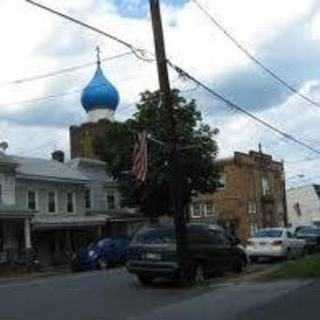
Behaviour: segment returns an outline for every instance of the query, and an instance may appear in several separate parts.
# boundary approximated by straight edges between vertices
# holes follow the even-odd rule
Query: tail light
[[[249,246],[253,246],[256,244],[254,242],[249,240],[249,241],[246,242],[246,245]]]
[[[283,243],[283,241],[279,240],[275,241],[273,241],[272,244],[274,246],[281,246]]]

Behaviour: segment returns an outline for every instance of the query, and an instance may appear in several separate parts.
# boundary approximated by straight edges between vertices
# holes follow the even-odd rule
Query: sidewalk
[[[4,273],[0,275],[0,285],[23,280],[29,280],[45,278],[62,275],[65,274],[69,274],[71,273],[70,268],[67,264],[66,266],[52,267],[50,267],[46,268],[39,272],[21,273]]]
[[[245,282],[239,283],[222,283],[212,287],[212,291],[191,299],[172,305],[158,309],[152,313],[141,317],[136,317],[128,318],[128,320],[174,320],[178,319],[189,320],[210,320],[214,319],[225,320],[246,319],[244,320],[255,319],[261,319],[260,317],[246,317],[249,313],[246,312],[254,307],[256,309],[299,289],[305,288],[313,283],[313,281],[305,281],[293,280],[291,281],[283,281],[264,283]],[[269,316],[264,319],[276,319]],[[242,313],[243,317],[239,318]],[[287,319],[282,317],[281,319]]]

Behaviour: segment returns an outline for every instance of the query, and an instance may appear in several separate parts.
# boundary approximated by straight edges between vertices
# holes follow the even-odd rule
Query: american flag
[[[132,172],[138,181],[143,182],[145,182],[147,176],[148,166],[148,154],[147,137],[147,133],[148,132],[144,131],[140,133],[139,133],[134,147],[133,158],[133,165]]]

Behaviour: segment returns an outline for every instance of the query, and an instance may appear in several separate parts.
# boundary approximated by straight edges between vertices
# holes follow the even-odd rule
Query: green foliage
[[[147,91],[141,94],[141,100],[137,105],[137,111],[132,118],[123,123],[111,123],[106,133],[104,158],[107,163],[107,169],[119,183],[127,205],[139,204],[141,210],[147,214],[159,215],[172,212],[172,199],[170,187],[173,174],[172,170],[169,145],[172,138],[171,116],[166,106],[159,102],[159,91],[153,92]],[[187,101],[180,95],[178,90],[173,90],[171,99],[175,107],[173,116],[175,121],[179,147],[179,156],[180,182],[183,192],[183,202],[185,206],[190,202],[191,196],[198,193],[213,192],[217,184],[217,173],[214,166],[214,160],[217,155],[218,149],[214,137],[217,132],[202,122],[201,114],[197,109],[195,100]],[[147,130],[154,140],[161,141],[164,145],[158,143],[154,141],[148,141],[148,159],[149,163],[147,180],[144,186],[138,185],[129,173],[132,167],[132,157],[135,134],[143,130]]]

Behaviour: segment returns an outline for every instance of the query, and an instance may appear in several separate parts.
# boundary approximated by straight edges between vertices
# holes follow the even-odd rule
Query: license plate
[[[266,245],[266,242],[260,242],[259,245],[264,246]]]
[[[156,253],[146,253],[145,257],[146,257],[147,260],[161,260],[161,255]]]

